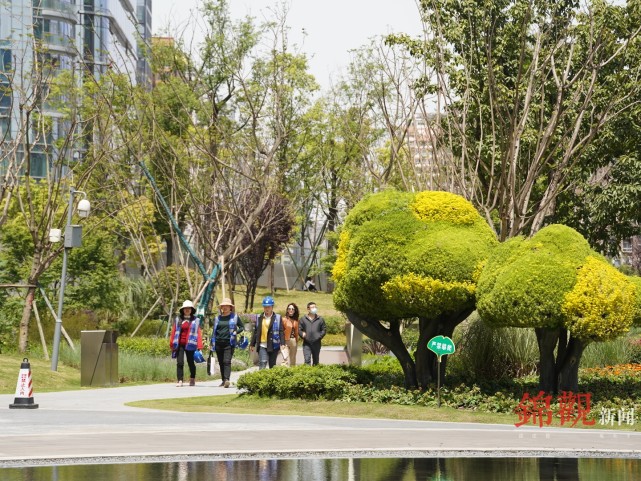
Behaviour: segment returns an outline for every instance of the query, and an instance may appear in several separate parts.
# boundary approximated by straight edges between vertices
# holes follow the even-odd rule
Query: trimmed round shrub
[[[435,318],[444,312],[464,310],[473,307],[476,281],[489,252],[497,243],[495,234],[470,203],[458,195],[445,192],[404,193],[390,190],[368,196],[356,205],[348,215],[340,235],[337,257],[333,272],[335,282],[334,303],[338,309],[344,311],[350,310],[362,316],[380,319],[401,319],[421,316]]]
[[[576,337],[588,342],[614,338],[628,330],[631,325],[635,306],[634,287],[632,283],[608,264],[606,260],[592,251],[586,240],[577,231],[562,225],[549,225],[529,239],[520,237],[509,240],[497,247],[489,258],[479,280],[476,293],[478,312],[484,321],[496,327],[566,328]]]

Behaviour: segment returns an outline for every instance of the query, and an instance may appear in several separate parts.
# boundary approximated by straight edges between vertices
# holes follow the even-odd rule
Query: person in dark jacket
[[[280,347],[285,341],[283,323],[280,315],[273,312],[274,304],[274,299],[270,296],[266,296],[262,302],[264,312],[258,316],[250,344],[250,350],[257,350],[259,359],[259,369],[272,368],[276,363],[277,358],[280,351]]]
[[[244,324],[238,315],[233,311],[234,306],[230,298],[224,298],[219,306],[220,314],[216,316],[211,336],[211,350],[216,353],[221,374],[221,387],[230,388],[231,363],[235,348],[237,344],[237,335],[244,331]]]
[[[299,323],[299,329],[300,335],[303,340],[303,351],[305,364],[310,365],[318,365],[322,339],[326,334],[326,325],[324,319],[318,314],[316,303],[310,301],[307,305],[308,314],[302,317]]]
[[[177,366],[177,387],[183,387],[184,365],[184,361],[186,356],[190,374],[189,386],[195,386],[196,368],[194,357],[195,351],[203,348],[202,338],[202,332],[199,319],[195,315],[195,311],[193,303],[189,300],[185,300],[179,311],[180,315],[175,318],[170,336],[170,345],[172,352],[172,357],[176,358]]]

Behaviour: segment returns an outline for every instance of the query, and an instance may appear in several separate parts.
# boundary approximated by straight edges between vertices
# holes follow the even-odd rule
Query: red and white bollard
[[[30,364],[27,358],[24,358],[19,373],[15,396],[14,403],[9,405],[9,409],[37,409],[39,405],[34,403],[33,392],[33,388],[31,375]]]

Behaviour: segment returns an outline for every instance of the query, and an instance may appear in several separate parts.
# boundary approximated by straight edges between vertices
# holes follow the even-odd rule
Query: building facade
[[[144,5],[144,28],[139,25],[139,5],[131,0],[12,0],[0,4],[0,175],[19,165],[22,172],[28,167],[30,176],[37,178],[49,176],[55,154],[67,157],[71,160],[79,158],[79,149],[72,148],[65,152],[55,152],[56,140],[69,136],[73,123],[64,119],[60,113],[60,101],[72,100],[59,95],[56,102],[50,102],[50,84],[52,79],[64,72],[69,73],[73,83],[80,84],[83,73],[89,71],[98,78],[109,69],[128,75],[133,84],[142,79],[149,83],[148,62],[139,60],[139,48],[144,33],[149,39],[151,30],[151,0],[137,0]],[[27,113],[45,114],[50,121],[46,132],[27,124]],[[30,147],[28,156],[23,152],[26,138]]]

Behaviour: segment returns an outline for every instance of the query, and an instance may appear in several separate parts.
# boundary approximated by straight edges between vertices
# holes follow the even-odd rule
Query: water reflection
[[[168,463],[86,465],[0,469],[0,480],[5,481],[130,481],[222,481],[232,480],[255,481],[410,481],[571,481],[641,481],[641,459],[512,458],[332,458],[328,459],[270,459],[227,461],[187,461]]]

